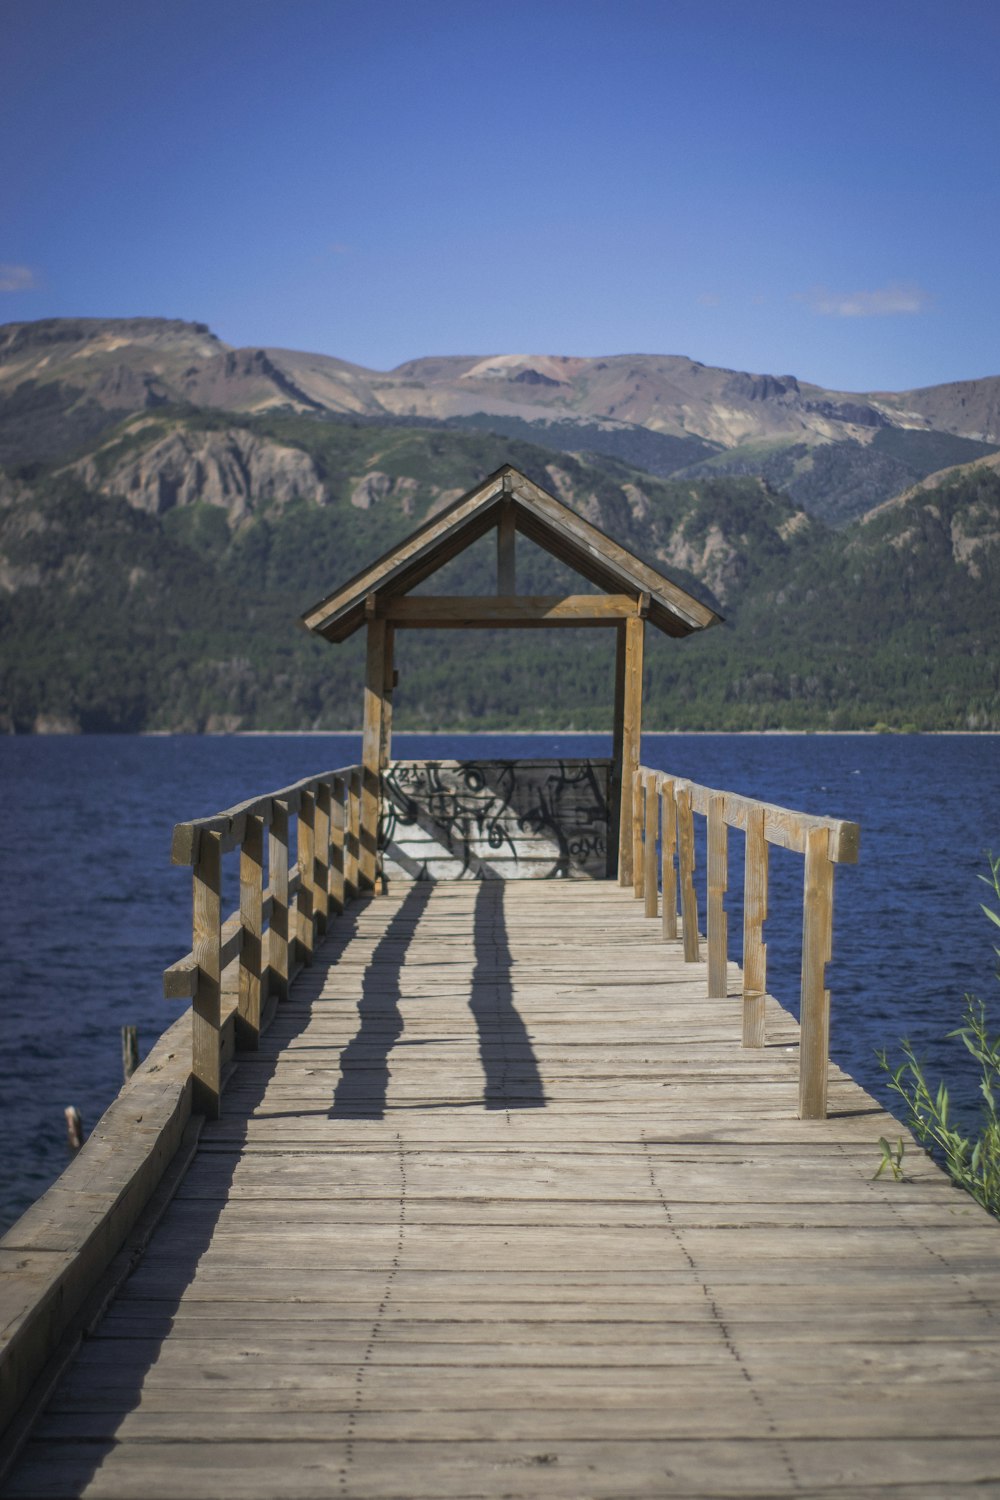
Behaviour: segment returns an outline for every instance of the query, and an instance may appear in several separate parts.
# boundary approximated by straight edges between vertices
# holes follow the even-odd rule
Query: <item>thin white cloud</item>
[[[36,272],[30,267],[25,265],[6,263],[0,263],[0,292],[12,293],[36,289],[40,283]]]
[[[712,308],[717,307],[721,304],[721,298],[718,294],[711,292],[706,292],[698,295],[697,300],[699,305]]]
[[[825,316],[848,318],[921,314],[930,304],[930,295],[914,283],[891,283],[885,287],[873,290],[848,293],[831,293],[826,287],[816,287],[806,294],[796,294],[797,299],[806,302],[813,312]]]

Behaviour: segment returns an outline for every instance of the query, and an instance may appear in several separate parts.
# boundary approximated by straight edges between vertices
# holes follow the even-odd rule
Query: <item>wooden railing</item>
[[[826,986],[826,966],[832,956],[834,864],[858,862],[860,830],[856,823],[802,813],[707,787],[640,765],[632,779],[632,871],[635,896],[644,900],[646,916],[659,916],[662,886],[662,934],[665,940],[678,938],[678,895],[684,956],[689,963],[701,960],[695,873],[694,815],[707,818],[706,924],[707,940],[707,993],[710,998],[726,998],[728,930],[725,896],[728,886],[728,830],[733,827],[745,833],[742,983],[744,1047],[765,1045],[766,948],[761,930],[768,913],[768,849],[771,844],[804,854],[803,930],[801,963],[799,1113],[803,1119],[827,1117],[830,993]]]
[[[362,767],[352,766],[315,776],[208,817],[174,826],[171,862],[193,867],[192,951],[163,972],[165,998],[192,1000],[192,1047],[193,1109],[215,1119],[219,1112],[223,1069],[237,1047],[252,1051],[258,1044],[263,1012],[269,998],[284,999],[294,974],[312,959],[314,947],[330,921],[360,890]],[[239,909],[222,918],[222,856],[239,849]],[[294,866],[288,862],[293,833],[298,857]],[[264,883],[265,833],[267,840],[267,887]]]

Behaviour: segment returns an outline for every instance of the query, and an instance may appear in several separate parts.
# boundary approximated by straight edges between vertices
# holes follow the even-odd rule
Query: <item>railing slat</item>
[[[345,905],[345,782],[340,776],[333,778],[330,808],[330,822],[331,844],[329,875],[329,891],[330,909],[335,914],[342,912]]]
[[[331,792],[329,784],[324,782],[318,785],[315,792],[314,815],[314,848],[312,885],[314,912],[317,935],[321,937],[327,930],[329,914],[330,817],[331,807]]]
[[[193,956],[198,966],[196,992],[193,998],[192,1034],[193,1110],[214,1119],[219,1116],[221,1088],[221,862],[220,834],[202,831],[199,840],[198,856],[193,871]]]
[[[830,992],[826,987],[826,966],[832,955],[833,864],[828,855],[828,841],[824,830],[816,829],[808,833],[805,865],[800,1024],[800,1083],[799,1114],[802,1119],[826,1119],[827,1103]]]
[[[345,896],[348,901],[355,899],[359,892],[360,813],[361,807],[361,770],[356,768],[350,772],[348,783],[347,814],[347,832],[345,850]]]
[[[262,984],[263,882],[263,819],[258,815],[249,815],[246,819],[240,855],[240,915],[241,937],[239,968],[239,986],[237,1044],[246,1051],[258,1048],[261,1024]]]
[[[657,839],[659,815],[659,799],[655,777],[651,774],[644,778],[644,896],[645,900],[644,909],[646,917],[656,918],[658,914]]]
[[[271,986],[279,1000],[287,999],[289,982],[289,879],[288,810],[283,800],[273,799],[272,804],[268,858],[270,907],[268,943],[268,961]]]
[[[708,812],[707,857],[707,943],[708,949],[707,988],[708,998],[724,998],[728,995],[727,964],[728,924],[724,901],[728,885],[728,862],[727,829],[725,819],[725,795],[717,794],[710,799]]]
[[[636,899],[642,899],[644,895],[645,875],[643,844],[643,788],[644,778],[641,770],[635,770],[632,779],[632,812],[631,821],[633,892]]]
[[[313,960],[315,941],[314,907],[315,823],[315,798],[312,792],[301,792],[300,797],[297,838],[300,885],[296,905],[297,914],[296,931],[302,959],[305,965],[310,965]]]
[[[662,896],[662,935],[665,940],[677,940],[677,890],[675,864],[677,822],[675,796],[675,784],[672,778],[662,781],[660,789],[662,807],[661,816],[661,874]]]
[[[746,820],[743,953],[743,1030],[742,1043],[744,1047],[763,1047],[765,1039],[766,948],[763,940],[763,927],[768,911],[768,846],[765,834],[765,809],[761,808]]]
[[[696,863],[691,792],[689,783],[680,783],[677,788],[677,822],[684,957],[686,962],[700,962],[697,903],[694,882],[694,872]]]

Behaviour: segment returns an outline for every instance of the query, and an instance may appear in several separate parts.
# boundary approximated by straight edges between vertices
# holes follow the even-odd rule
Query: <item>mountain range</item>
[[[0,724],[9,729],[340,727],[357,722],[360,666],[350,646],[336,653],[294,632],[294,616],[370,557],[507,460],[726,613],[727,626],[650,660],[649,713],[665,727],[999,727],[996,587],[1000,541],[1000,376],[896,393],[830,391],[797,378],[717,369],[682,356],[446,356],[413,360],[381,373],[328,356],[271,348],[230,349],[203,324],[161,319],[64,319],[0,326],[0,699]],[[434,728],[458,724],[600,726],[610,701],[602,643],[578,632],[434,642],[407,637],[408,681],[396,721]],[[520,538],[518,566],[522,590],[577,586]],[[492,589],[488,548],[453,562],[452,591]],[[476,684],[455,681],[463,661]]]

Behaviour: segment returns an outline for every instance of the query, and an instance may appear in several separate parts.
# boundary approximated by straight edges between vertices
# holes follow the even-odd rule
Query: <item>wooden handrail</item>
[[[634,857],[632,864],[634,896],[644,898],[645,915],[658,916],[656,841],[661,844],[662,934],[665,941],[677,939],[677,902],[679,886],[681,935],[686,962],[700,962],[693,822],[695,813],[707,818],[707,996],[718,999],[728,996],[726,891],[728,886],[727,829],[738,828],[745,833],[743,961],[743,1047],[765,1045],[766,946],[761,935],[768,904],[768,844],[773,844],[805,855],[800,1013],[799,1115],[803,1119],[826,1118],[830,997],[825,972],[832,955],[834,864],[858,862],[860,833],[857,823],[799,812],[639,766],[632,779]]]
[[[163,971],[164,997],[193,1001],[192,1072],[195,1110],[214,1118],[219,1115],[223,1059],[228,1045],[250,1051],[258,1045],[263,1010],[269,998],[284,999],[298,969],[311,961],[316,940],[323,935],[330,921],[358,891],[357,857],[361,767],[353,766],[316,775],[208,817],[177,824],[172,833],[171,862],[193,867],[193,910],[192,951]],[[239,848],[239,909],[223,920],[221,912],[221,856]],[[224,974],[238,962],[236,1007],[223,1005]],[[290,820],[296,820],[297,864],[289,866]],[[268,845],[268,887],[263,885],[265,831]]]

